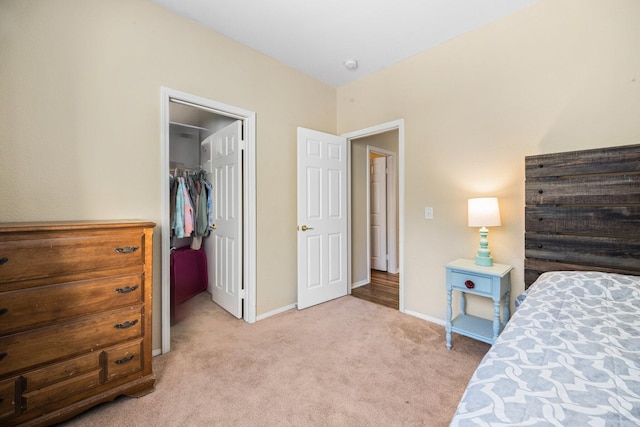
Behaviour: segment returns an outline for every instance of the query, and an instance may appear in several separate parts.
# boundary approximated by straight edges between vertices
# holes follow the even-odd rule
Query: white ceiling
[[[375,72],[523,8],[540,0],[152,0],[153,2],[200,23],[224,35],[333,86],[338,87]],[[358,69],[348,70],[343,66],[346,59],[357,59]]]

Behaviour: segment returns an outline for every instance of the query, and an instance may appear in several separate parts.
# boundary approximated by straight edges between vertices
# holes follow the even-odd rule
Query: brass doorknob
[[[211,227],[212,230],[215,230],[216,229],[216,225],[214,224],[212,224]]]
[[[314,228],[310,227],[305,226],[307,225],[302,225],[301,230],[304,231],[311,230]]]

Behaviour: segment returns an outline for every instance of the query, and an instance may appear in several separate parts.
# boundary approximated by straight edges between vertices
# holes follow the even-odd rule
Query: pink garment
[[[194,216],[194,210],[188,190],[183,185],[184,209],[184,227],[185,237],[190,236],[193,232],[195,227]]]

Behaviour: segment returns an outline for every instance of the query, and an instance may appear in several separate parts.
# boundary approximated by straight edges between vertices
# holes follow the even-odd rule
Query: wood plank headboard
[[[557,270],[591,270],[636,275],[640,275],[640,144],[618,147],[530,156],[525,157],[525,288],[529,287],[542,272]]]

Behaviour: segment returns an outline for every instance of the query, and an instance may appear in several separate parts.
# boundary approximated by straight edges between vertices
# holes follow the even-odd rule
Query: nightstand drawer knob
[[[465,286],[469,289],[473,289],[475,286],[474,282],[470,280],[466,280],[465,282]]]

